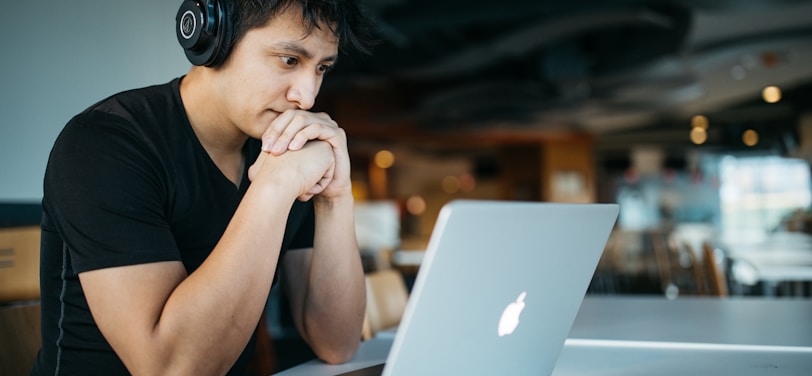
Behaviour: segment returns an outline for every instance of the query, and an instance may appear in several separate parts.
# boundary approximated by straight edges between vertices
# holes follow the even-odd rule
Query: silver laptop
[[[617,217],[618,204],[565,204],[530,202],[457,200],[448,204],[441,210],[386,363],[377,367],[386,376],[417,375],[544,375],[552,372]],[[347,374],[361,375],[356,371]]]

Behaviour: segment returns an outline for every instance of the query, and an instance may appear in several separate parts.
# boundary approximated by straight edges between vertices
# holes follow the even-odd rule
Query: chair
[[[686,242],[682,242],[682,247],[679,253],[683,261],[681,261],[690,271],[693,277],[695,290],[692,292],[697,295],[708,295],[709,291],[708,280],[706,276],[706,269],[701,260],[698,259],[698,255],[690,244]]]
[[[34,301],[40,299],[39,281],[40,231],[39,226],[25,226],[27,227],[0,228],[0,304],[5,304],[24,301]]]
[[[39,278],[40,230],[39,226],[26,226],[0,229],[0,375],[25,375],[29,374],[41,345],[40,303]]]
[[[367,301],[362,336],[364,340],[370,339],[382,330],[390,329],[398,326],[405,310],[409,294],[401,273],[393,269],[386,269],[369,273],[365,275]]]
[[[706,273],[708,278],[710,294],[714,296],[725,297],[729,295],[727,281],[723,261],[718,258],[716,249],[707,241],[702,243],[703,253],[703,259]]]
[[[263,312],[256,330],[256,339],[255,348],[247,366],[247,374],[259,376],[271,374],[279,370],[279,366],[277,358],[276,351],[273,341],[270,335],[265,312]]]
[[[40,324],[41,311],[39,302],[28,302],[28,303],[0,306],[0,375],[12,376],[29,375],[41,345]]]
[[[619,291],[619,284],[618,279],[619,271],[617,265],[621,264],[618,254],[619,253],[618,246],[620,242],[617,239],[617,231],[613,231],[610,235],[601,257],[594,273],[588,289],[588,293],[597,294],[617,294]]]
[[[689,243],[680,242],[673,237],[664,234],[654,233],[651,238],[663,290],[668,298],[675,298],[681,295],[705,295],[707,291],[703,268]]]

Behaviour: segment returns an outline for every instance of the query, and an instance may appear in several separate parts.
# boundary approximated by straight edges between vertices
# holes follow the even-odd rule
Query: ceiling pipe
[[[494,63],[508,56],[521,56],[530,51],[536,50],[552,42],[597,29],[614,27],[631,24],[636,24],[666,28],[674,28],[671,18],[650,10],[604,11],[580,14],[553,19],[542,20],[539,24],[506,35],[494,41],[456,53],[435,63],[394,73],[404,78],[414,78],[439,76],[445,78],[461,76]]]

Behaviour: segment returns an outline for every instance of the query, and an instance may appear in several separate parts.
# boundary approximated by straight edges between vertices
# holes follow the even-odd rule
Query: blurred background
[[[360,209],[359,226],[379,236],[360,236],[364,249],[423,250],[440,207],[449,200],[463,198],[567,202],[619,202],[622,210],[603,266],[621,276],[613,288],[628,292],[654,292],[676,284],[663,279],[666,255],[690,267],[685,255],[696,255],[696,263],[703,262],[703,245],[715,248],[731,275],[730,258],[751,259],[751,248],[766,249],[786,232],[796,235],[786,247],[806,249],[810,243],[802,236],[811,229],[809,217],[812,140],[812,2],[805,0],[764,1],[660,0],[551,2],[526,0],[445,2],[418,0],[368,0],[363,2],[376,20],[380,43],[370,56],[343,57],[324,85],[318,106],[332,114],[348,132],[354,167],[354,184]],[[744,282],[757,286],[755,292],[810,294],[803,281],[792,289],[762,289],[758,273],[745,271]],[[812,259],[793,256],[769,262],[794,267],[808,264],[805,273],[812,274]],[[389,223],[390,236],[380,236],[383,224]],[[695,280],[682,293],[697,289]],[[658,264],[659,242],[664,250]]]

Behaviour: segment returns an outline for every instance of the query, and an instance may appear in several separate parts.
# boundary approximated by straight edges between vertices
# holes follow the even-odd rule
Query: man
[[[49,160],[44,183],[41,268],[43,346],[32,373],[53,375],[96,374],[180,375],[237,374],[244,372],[247,348],[265,306],[268,293],[277,276],[288,293],[295,326],[317,356],[330,364],[349,360],[359,345],[365,301],[364,278],[355,239],[348,153],[345,134],[327,114],[310,112],[324,76],[336,61],[340,45],[361,46],[361,15],[350,1],[236,0],[230,2],[184,1],[178,16],[180,40],[194,66],[185,76],[166,84],[120,93],[93,106],[70,121],[56,141]],[[187,37],[217,44],[190,48]],[[224,24],[202,25],[207,18]],[[191,35],[205,25],[204,36]]]

